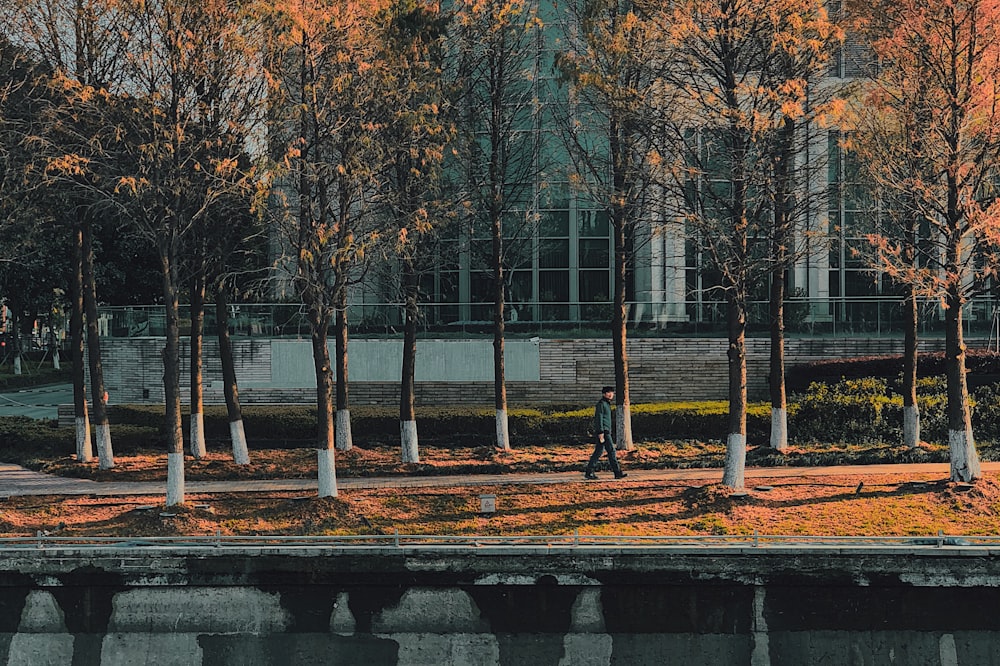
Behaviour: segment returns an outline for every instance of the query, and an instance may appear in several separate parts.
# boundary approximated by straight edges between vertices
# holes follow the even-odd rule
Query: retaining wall
[[[508,355],[507,389],[510,405],[553,402],[591,404],[601,385],[615,383],[610,339],[542,339],[507,343],[517,351]],[[632,403],[680,400],[722,400],[727,398],[728,375],[727,340],[717,338],[632,338],[628,343]],[[315,387],[309,342],[253,338],[234,341],[234,354],[241,399],[245,403],[315,403]],[[493,354],[489,342],[462,340],[418,341],[415,390],[418,405],[466,404],[493,405],[492,365],[484,372],[483,357]],[[102,341],[102,359],[106,383],[112,402],[162,402],[162,338],[109,338]],[[350,346],[350,400],[353,405],[399,404],[399,379],[387,380],[398,361],[382,341],[353,341]],[[877,338],[873,339],[789,339],[786,344],[787,367],[819,359],[902,353],[902,339]],[[749,398],[766,400],[770,342],[764,338],[749,338],[747,344]],[[204,399],[207,404],[224,404],[221,368],[215,341],[206,338],[204,350]],[[942,350],[943,339],[922,340],[921,351]],[[188,368],[188,342],[183,339],[181,368]],[[186,381],[181,380],[182,394],[188,396]]]
[[[936,548],[887,550],[800,548],[669,549],[541,547],[512,552],[500,548],[256,549],[216,552],[208,548],[174,552],[122,547],[101,552],[53,549],[4,552],[0,560],[0,665],[25,666],[84,664],[111,666],[139,664],[223,666],[345,664],[383,665],[698,665],[802,666],[812,664],[973,664],[980,666],[1000,663],[1000,559],[989,549]]]

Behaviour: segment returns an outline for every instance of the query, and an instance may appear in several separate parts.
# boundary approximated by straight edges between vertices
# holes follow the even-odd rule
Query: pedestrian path
[[[38,386],[11,390],[0,393],[0,416],[25,416],[30,418],[47,420],[57,418],[59,404],[72,404],[73,400],[72,384],[65,383]]]
[[[716,468],[703,469],[629,470],[627,479],[617,480],[607,473],[597,481],[585,481],[582,472],[566,472],[421,476],[359,477],[341,477],[336,481],[340,490],[383,488],[450,487],[530,485],[562,483],[603,483],[626,484],[631,482],[656,481],[667,483],[696,480],[719,481],[723,472]],[[32,471],[13,464],[0,463],[0,497],[27,496],[121,496],[156,495],[165,493],[165,482],[105,482],[56,476]],[[946,479],[949,474],[949,463],[921,463],[818,467],[775,467],[747,468],[745,475],[749,487],[754,479],[801,478],[824,476],[846,476],[891,474],[904,476],[937,475]],[[317,490],[317,480],[305,479],[243,480],[225,481],[187,481],[184,492],[194,494],[270,492],[277,491],[309,492]],[[1000,463],[982,463],[983,473],[1000,473]]]

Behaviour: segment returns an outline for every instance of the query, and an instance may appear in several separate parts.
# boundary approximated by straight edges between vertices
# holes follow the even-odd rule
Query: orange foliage
[[[976,265],[970,259],[976,252],[990,254],[1000,247],[1000,209],[995,203],[1000,152],[1000,4],[995,0],[906,0],[876,3],[873,9],[856,12],[855,27],[868,36],[874,56],[883,66],[854,110],[851,128],[863,138],[849,144],[867,166],[867,172],[884,196],[905,199],[915,214],[942,234],[930,240],[939,250],[926,256],[923,263],[931,269],[918,269],[901,261],[898,241],[878,235],[871,236],[885,270],[929,296],[941,296],[950,291],[953,305],[962,298],[958,291],[976,289],[981,280],[995,273],[995,260]]]

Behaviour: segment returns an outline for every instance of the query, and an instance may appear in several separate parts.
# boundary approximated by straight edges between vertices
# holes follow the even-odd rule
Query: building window
[[[859,165],[855,156],[842,148],[842,134],[833,130],[828,137],[829,164],[828,169],[829,197],[830,261],[829,286],[836,321],[845,323],[860,330],[874,330],[879,324],[879,304],[876,298],[882,291],[879,273],[872,269],[872,251],[867,235],[878,231],[878,211],[869,186],[863,182]]]
[[[539,270],[539,297],[541,311],[540,319],[550,321],[565,321],[569,319],[569,271],[547,271]]]

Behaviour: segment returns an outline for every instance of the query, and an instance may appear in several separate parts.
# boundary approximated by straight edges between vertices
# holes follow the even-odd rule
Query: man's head
[[[614,397],[615,389],[613,386],[604,386],[602,389],[602,394],[604,398],[610,400]]]

